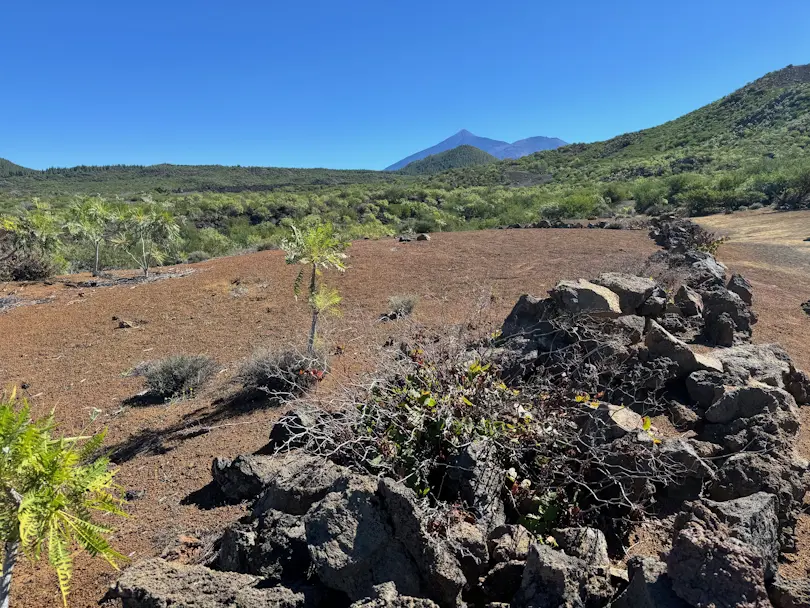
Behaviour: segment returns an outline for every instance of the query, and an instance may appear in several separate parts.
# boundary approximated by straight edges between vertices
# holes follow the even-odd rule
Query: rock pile
[[[576,428],[581,442],[603,447],[587,474],[595,497],[606,477],[632,471],[626,483],[609,487],[624,496],[599,495],[606,508],[601,519],[588,520],[586,513],[568,513],[580,525],[527,529],[519,496],[523,492],[486,437],[467,443],[447,459],[448,473],[430,504],[401,482],[371,474],[311,452],[291,429],[322,428],[332,414],[301,408],[273,427],[270,445],[277,453],[215,460],[212,470],[215,485],[231,500],[252,500],[252,513],[225,530],[212,568],[149,560],[129,567],[110,593],[128,608],[183,606],[254,608],[272,606],[432,607],[479,606],[526,608],[773,606],[808,606],[810,580],[783,580],[776,573],[782,555],[795,549],[795,525],[808,484],[808,464],[793,453],[799,426],[798,407],[810,403],[810,380],[778,345],[751,345],[751,326],[756,322],[750,285],[739,275],[726,280],[726,269],[710,254],[696,248],[703,238],[697,227],[685,221],[656,222],[651,235],[665,249],[657,255],[681,280],[668,291],[653,279],[609,272],[590,280],[561,281],[545,299],[523,295],[505,320],[492,357],[506,383],[543,394],[569,390],[589,413],[562,422]],[[653,504],[677,511],[667,554],[629,559],[626,571],[611,566],[627,520],[641,517],[640,507]],[[658,438],[647,415],[665,413],[680,431],[678,437]],[[434,507],[446,495],[458,504],[443,512]]]

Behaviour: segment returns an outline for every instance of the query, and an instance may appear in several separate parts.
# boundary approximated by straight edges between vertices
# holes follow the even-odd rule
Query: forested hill
[[[437,173],[454,168],[467,167],[487,164],[499,161],[496,157],[470,145],[462,145],[447,151],[412,162],[398,171],[407,175],[425,175]]]
[[[13,190],[34,195],[54,195],[78,193],[96,193],[110,195],[145,192],[171,193],[212,191],[217,192],[268,191],[286,188],[338,186],[352,184],[394,183],[408,178],[392,173],[364,170],[303,169],[209,165],[178,165],[166,164],[147,166],[112,165],[108,166],[80,166],[69,168],[55,168],[42,171],[29,171],[4,173],[0,162],[0,192]]]
[[[770,158],[784,159],[797,157],[806,153],[810,144],[810,65],[788,67],[768,74],[719,100],[665,124],[592,144],[574,144],[491,165],[458,169],[436,176],[433,180],[449,186],[498,185],[524,185],[551,181],[562,184],[574,185],[595,181],[619,181],[645,177],[663,176],[683,172],[708,172],[738,168]]]
[[[13,163],[3,158],[0,158],[0,178],[11,176],[17,176],[27,174],[33,172],[30,170]]]

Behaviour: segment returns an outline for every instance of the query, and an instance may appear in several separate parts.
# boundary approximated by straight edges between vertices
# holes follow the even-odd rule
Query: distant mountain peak
[[[462,129],[454,135],[431,147],[416,153],[401,160],[386,168],[387,172],[398,170],[413,162],[419,160],[451,150],[461,145],[470,145],[499,159],[510,159],[519,158],[539,151],[553,149],[567,144],[560,139],[540,136],[523,139],[512,143],[478,136],[466,129]]]

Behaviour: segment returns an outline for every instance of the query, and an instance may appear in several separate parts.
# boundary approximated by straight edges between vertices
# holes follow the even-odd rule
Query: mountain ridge
[[[468,145],[479,149],[501,160],[521,157],[539,151],[557,148],[567,143],[558,138],[538,136],[522,139],[511,143],[504,141],[478,136],[465,129],[463,129],[435,145],[415,153],[387,167],[384,171],[396,171],[415,161],[453,149],[463,145]]]

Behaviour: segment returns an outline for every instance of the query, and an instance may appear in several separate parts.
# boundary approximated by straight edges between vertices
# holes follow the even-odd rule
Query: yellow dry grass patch
[[[810,237],[810,210],[785,212],[779,212],[768,209],[761,210],[739,212],[732,214],[721,214],[696,219],[697,223],[709,229],[728,237],[729,242],[743,242],[786,245],[793,246],[810,251],[810,243],[804,240]]]

